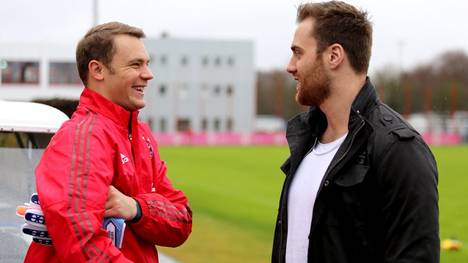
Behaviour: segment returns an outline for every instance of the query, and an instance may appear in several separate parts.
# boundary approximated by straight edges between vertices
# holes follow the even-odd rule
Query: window
[[[214,95],[219,95],[221,93],[221,89],[220,85],[215,85],[213,92],[214,92]]]
[[[234,66],[235,62],[233,57],[229,57],[227,61],[227,64],[230,66]]]
[[[203,66],[207,66],[209,64],[209,60],[207,56],[204,56],[202,59],[202,64]]]
[[[186,66],[188,63],[188,57],[187,56],[183,56],[181,59],[181,64],[182,66]]]
[[[203,118],[201,124],[201,130],[204,132],[208,130],[208,122],[207,118]]]
[[[6,68],[8,64],[6,60],[2,59],[0,59],[0,70],[2,70]]]
[[[214,131],[220,131],[221,122],[219,118],[216,118],[214,121]]]
[[[159,94],[162,96],[166,94],[167,89],[165,84],[160,84],[159,89]]]
[[[232,85],[228,85],[226,91],[227,96],[230,97],[233,95],[234,89],[233,91],[233,87]]]
[[[190,131],[191,129],[190,120],[185,118],[180,118],[182,119],[177,119],[177,131],[182,132],[186,131]]]
[[[227,131],[232,131],[233,129],[233,120],[232,118],[228,118],[227,121],[226,125],[227,127],[226,126]]]
[[[81,84],[81,80],[80,80],[76,65],[76,63],[72,62],[51,62],[49,65],[49,80],[50,84]]]
[[[53,135],[54,134],[40,133],[14,132],[0,132],[0,148],[17,148],[38,149],[42,149],[46,148]],[[13,156],[9,156],[11,160],[18,158],[18,157],[15,153]],[[0,156],[8,158],[7,154],[1,155],[1,150],[0,151]],[[29,159],[30,158],[25,158],[25,161]],[[12,165],[18,165],[13,163],[12,163]],[[24,158],[20,158],[21,160]]]
[[[6,69],[1,70],[2,78],[2,83],[7,84],[39,84],[39,62],[29,61],[19,62],[21,61],[5,61]]]
[[[160,126],[159,128],[160,132],[166,132],[167,128],[166,120],[165,118],[161,118],[159,121],[159,126]]]
[[[160,64],[163,65],[164,65],[168,63],[168,59],[166,55],[161,55],[159,59]]]
[[[220,57],[216,57],[215,60],[215,64],[216,66],[220,66],[221,62],[221,58]]]
[[[147,123],[150,128],[151,131],[155,130],[154,129],[154,121],[152,117],[148,117]]]

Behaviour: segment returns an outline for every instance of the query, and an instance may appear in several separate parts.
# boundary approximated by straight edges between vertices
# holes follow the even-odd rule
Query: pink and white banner
[[[422,134],[422,136],[425,142],[430,145],[457,145],[462,143],[462,137],[457,133],[447,133],[449,132],[441,133],[433,133],[427,132]]]
[[[284,133],[253,133],[249,134],[231,133],[194,133],[187,132],[183,133],[156,133],[154,134],[158,144],[163,145],[286,145],[287,143]],[[430,145],[456,145],[462,143],[462,139],[459,134],[451,133],[423,133],[422,136],[425,142]]]
[[[285,133],[253,133],[249,134],[231,133],[194,133],[187,132],[183,133],[155,133],[154,135],[159,145],[286,145]]]

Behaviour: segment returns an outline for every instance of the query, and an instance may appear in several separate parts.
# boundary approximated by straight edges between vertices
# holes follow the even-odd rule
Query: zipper
[[[137,169],[137,162],[136,158],[135,151],[133,143],[132,124],[133,118],[133,114],[131,113],[129,118],[128,131],[128,138],[130,142],[131,146],[132,158],[133,163],[136,171]],[[154,177],[152,174],[151,179],[151,192],[156,192],[155,184],[154,183]],[[150,143],[149,138],[147,143]],[[134,143],[139,143],[138,140]]]
[[[128,128],[128,138],[130,142],[132,157],[132,159],[131,157],[136,170],[136,164],[134,148],[133,143],[132,127],[132,123],[133,115],[131,112],[130,114]]]
[[[325,179],[336,166],[338,164],[343,160],[350,150],[353,144],[355,138],[358,132],[364,127],[365,123],[365,122],[361,117],[361,124],[353,134],[351,138],[351,141],[348,147],[341,157],[339,158],[337,162],[335,162],[333,166],[329,169],[328,173],[324,176]]]
[[[359,132],[365,125],[365,122],[359,114],[359,112],[358,111],[358,115],[361,121],[360,125],[357,129],[352,135],[350,143],[346,150],[343,154],[333,165],[328,171],[326,175],[324,175],[324,178],[328,178],[327,177],[334,168],[344,159],[351,149],[352,146],[354,142],[356,136]],[[283,242],[284,231],[280,231],[280,250],[279,261],[281,262],[285,262],[285,258],[286,248],[285,246],[283,250],[283,246],[284,240]],[[284,209],[287,209],[287,204],[286,200],[289,193],[289,184],[291,183],[292,179],[288,182],[287,192],[285,198],[283,198]],[[308,153],[313,149],[316,144],[318,140],[317,136],[315,139],[314,145]],[[282,227],[285,223],[282,217],[281,220],[280,218]],[[323,184],[320,187],[319,191],[317,192],[317,196],[318,196],[322,188]]]
[[[133,138],[132,135],[132,115],[134,114],[130,113],[128,128],[128,137],[131,142]]]
[[[360,125],[357,129],[352,135],[351,140],[346,150],[343,154],[327,171],[325,175],[324,176],[325,182],[321,184],[317,193],[317,197],[318,197],[323,188],[324,184],[328,185],[328,179],[326,179],[332,171],[346,156],[349,152],[352,146],[356,136],[359,132],[365,125],[365,121],[358,115],[359,116],[361,120],[361,124]],[[311,226],[311,231],[309,232],[312,232],[312,229],[316,227],[312,225]]]

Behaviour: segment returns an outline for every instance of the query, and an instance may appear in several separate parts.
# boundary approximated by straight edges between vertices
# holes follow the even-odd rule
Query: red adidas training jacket
[[[191,212],[184,192],[174,189],[166,175],[166,165],[160,158],[157,147],[148,127],[137,120],[137,112],[131,113],[91,90],[86,87],[81,95],[79,105],[72,118],[63,125],[55,135],[46,150],[35,172],[37,188],[49,233],[53,241],[54,246],[46,246],[32,242],[24,262],[70,262],[159,262],[155,245],[174,247],[180,245],[188,238],[192,228]],[[120,250],[113,246],[102,226],[105,203],[110,185],[114,186],[123,193],[136,199],[142,208],[142,218],[136,223],[127,223],[122,247]]]

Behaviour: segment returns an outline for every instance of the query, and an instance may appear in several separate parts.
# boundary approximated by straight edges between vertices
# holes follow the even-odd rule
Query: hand
[[[130,197],[125,195],[118,190],[113,186],[109,187],[108,197],[105,206],[105,210],[104,217],[119,217],[124,219],[127,221],[134,219],[137,213],[137,201]]]

